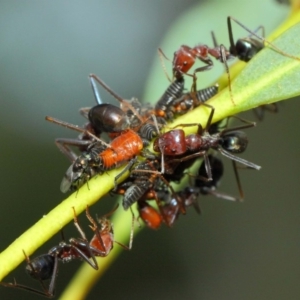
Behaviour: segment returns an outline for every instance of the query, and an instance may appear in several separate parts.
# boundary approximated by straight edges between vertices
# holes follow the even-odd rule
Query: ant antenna
[[[170,61],[164,53],[161,48],[158,48],[158,54],[160,59],[161,65],[163,69],[164,73],[167,78],[169,82],[173,82],[172,81],[169,76],[167,72],[166,67],[164,63],[163,58],[164,58],[169,61]]]

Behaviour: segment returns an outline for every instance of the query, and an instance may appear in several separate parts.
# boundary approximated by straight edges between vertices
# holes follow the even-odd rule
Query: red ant
[[[186,135],[182,129],[174,129],[161,135],[161,136],[154,141],[153,149],[157,152],[161,152],[166,159],[165,163],[166,169],[166,173],[173,173],[179,163],[196,157],[203,156],[205,162],[208,180],[212,180],[211,169],[207,154],[208,150],[212,148],[218,151],[223,155],[232,160],[240,163],[252,168],[259,170],[261,167],[255,164],[234,155],[234,153],[241,153],[245,151],[247,147],[248,141],[245,133],[239,130],[255,126],[255,123],[250,123],[249,122],[239,118],[243,122],[249,123],[248,124],[233,128],[227,128],[219,132],[211,134],[209,130],[214,112],[214,108],[206,104],[211,110],[206,126],[204,131],[200,124],[181,124],[175,127],[182,126],[182,127],[193,126],[198,126],[198,132],[195,134]],[[177,156],[178,158],[173,158]]]
[[[75,259],[80,259],[88,263],[93,269],[98,270],[98,263],[95,257],[107,257],[113,248],[113,242],[117,243],[125,249],[130,250],[132,246],[133,232],[133,226],[131,230],[130,243],[128,247],[114,240],[114,236],[112,224],[107,218],[109,216],[118,208],[118,206],[110,212],[99,219],[95,220],[90,214],[87,206],[86,215],[91,224],[90,227],[95,234],[89,242],[86,237],[84,232],[78,222],[75,210],[73,207],[74,215],[74,224],[80,234],[80,238],[71,238],[67,244],[64,240],[56,246],[50,249],[48,253],[39,256],[31,260],[23,251],[27,262],[26,271],[32,278],[38,280],[42,286],[43,292],[30,287],[20,284],[16,282],[12,283],[8,283],[0,282],[3,286],[22,289],[50,298],[54,297],[55,285],[58,272],[58,261],[60,260],[64,263],[69,262]],[[45,286],[44,281],[51,279],[48,288]]]
[[[281,54],[291,58],[299,60],[299,58],[285,53],[264,38],[264,30],[261,25],[256,31],[260,29],[263,31],[263,38],[249,29],[237,20],[229,16],[227,18],[227,22],[230,45],[230,47],[228,51],[224,45],[218,45],[213,33],[213,37],[214,47],[212,48],[206,45],[201,44],[192,48],[186,45],[182,45],[174,54],[172,65],[173,65],[173,76],[178,79],[186,75],[193,77],[192,91],[196,92],[196,79],[197,81],[196,73],[209,70],[213,67],[213,62],[210,56],[211,56],[223,63],[224,63],[227,75],[228,75],[228,84],[232,102],[234,105],[231,88],[231,82],[228,64],[227,65],[227,60],[236,57],[243,61],[248,62],[255,55],[264,48],[264,43],[269,44],[273,49]],[[244,29],[250,33],[250,37],[241,39],[238,39],[236,43],[234,42],[231,21],[232,20]],[[198,59],[207,65],[196,68],[192,74],[188,73],[196,61]],[[161,50],[159,50],[161,54],[165,56]],[[255,40],[252,36],[255,36]]]

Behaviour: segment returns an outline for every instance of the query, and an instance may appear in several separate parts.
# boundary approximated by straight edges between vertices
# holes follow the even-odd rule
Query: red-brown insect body
[[[179,155],[184,154],[187,150],[187,146],[185,140],[185,134],[183,130],[181,129],[176,129],[170,131],[163,134],[157,139],[154,141],[153,150],[157,152],[161,152],[161,151],[166,155]]]
[[[193,50],[193,49],[188,46],[184,45],[183,45],[174,53],[173,64],[173,73],[176,78],[181,77],[183,73],[187,73],[194,64],[196,59],[196,54]]]
[[[138,205],[139,217],[145,222],[146,226],[152,229],[158,229],[160,226],[163,220],[162,215],[154,208],[144,201],[138,201]]]
[[[112,249],[113,247],[114,238],[114,234],[112,229],[112,225],[109,220],[105,219],[103,219],[99,220],[100,224],[105,227],[100,230],[99,229],[97,234],[96,232],[95,234],[92,238],[89,244],[92,249],[94,248],[98,250],[96,256],[99,256],[104,257],[108,255]],[[100,235],[100,240],[99,238]]]
[[[143,142],[139,135],[135,132],[129,129],[122,132],[122,134],[115,138],[110,144],[111,147],[106,149],[99,154],[102,164],[103,169],[109,170],[116,167],[138,155],[143,148]]]
[[[193,152],[199,150],[197,149],[201,149],[201,151],[206,150],[207,150],[212,147],[217,146],[218,142],[219,142],[220,138],[214,138],[213,135],[204,135],[202,136],[198,134],[190,134],[185,137],[185,139],[186,145],[189,151]]]
[[[220,59],[221,55],[219,47],[211,48],[204,44],[200,44],[192,48],[186,45],[182,45],[174,54],[173,63],[173,73],[176,78],[182,77],[182,74],[187,74],[187,73],[195,63],[196,59],[198,59],[207,64],[212,66],[212,62],[209,56],[210,55],[216,58],[216,59]],[[228,56],[230,54],[227,50],[226,57],[228,52]]]
[[[217,147],[221,139],[219,135],[212,135],[205,133],[203,135],[197,134],[193,134],[185,135],[185,132],[181,129],[175,129],[161,135],[161,136],[154,141],[153,147],[154,151],[159,152],[163,152],[164,155],[169,156],[177,156],[182,155],[189,151],[190,152],[194,152],[199,150],[204,151],[208,150],[210,148]]]

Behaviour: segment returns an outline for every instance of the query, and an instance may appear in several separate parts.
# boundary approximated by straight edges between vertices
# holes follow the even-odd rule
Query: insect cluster
[[[62,180],[60,188],[62,192],[76,191],[92,177],[116,168],[124,167],[116,177],[114,187],[111,193],[122,195],[122,207],[126,210],[136,204],[140,219],[151,229],[157,229],[163,224],[171,228],[180,215],[185,215],[191,205],[197,213],[201,212],[198,203],[199,195],[210,195],[230,201],[243,201],[244,196],[238,172],[239,168],[259,170],[260,166],[237,155],[247,150],[248,140],[244,130],[256,124],[234,116],[212,124],[215,108],[206,102],[218,93],[218,84],[198,90],[196,74],[203,71],[207,71],[213,67],[213,57],[225,65],[231,98],[227,105],[235,105],[234,96],[231,91],[231,81],[227,61],[234,57],[247,62],[264,47],[265,39],[248,29],[232,17],[227,17],[230,46],[228,50],[223,44],[219,46],[213,33],[213,47],[198,45],[194,47],[183,45],[175,52],[172,64],[173,79],[160,98],[153,104],[143,104],[137,99],[125,100],[116,93],[101,79],[92,73],[89,77],[96,104],[93,108],[80,108],[80,114],[89,121],[81,127],[46,116],[48,121],[79,131],[78,137],[73,139],[59,138],[55,140],[56,145],[67,157],[71,163]],[[31,259],[25,255],[27,262],[26,270],[29,275],[40,282],[43,290],[39,290],[16,283],[1,283],[1,285],[25,290],[49,297],[53,297],[58,270],[58,261],[67,262],[81,258],[97,271],[98,265],[95,257],[106,257],[113,247],[114,239],[112,223],[107,219],[115,210],[96,220],[90,215],[88,207],[86,213],[94,235],[90,241],[86,237],[85,233],[78,222],[74,207],[74,223],[79,233],[79,238],[72,238],[67,242],[63,239],[58,245],[50,249],[48,253]],[[232,160],[239,196],[234,196],[218,191],[218,185],[223,175],[224,169],[221,157]],[[210,112],[205,127],[197,123],[176,125],[173,129],[168,123],[199,106],[205,106]],[[249,37],[234,42],[231,23],[233,20],[250,33]],[[102,102],[98,89],[99,84],[119,102],[119,106]],[[277,111],[275,104],[256,110],[257,116],[261,119],[265,110]],[[197,59],[206,64],[189,73]],[[132,212],[133,223],[129,247],[117,243],[127,249],[131,249],[135,217]],[[229,118],[237,119],[241,124],[235,127],[229,127]],[[185,76],[193,77],[192,87],[185,87]],[[195,133],[186,134],[184,129],[192,126],[198,129]],[[186,186],[174,187],[173,183],[177,184],[183,181],[184,176],[188,178]],[[119,182],[120,177],[129,170],[129,176],[124,182]],[[200,160],[196,172],[191,172],[190,168]],[[50,280],[49,286],[45,285],[44,280]],[[76,147],[78,151],[73,151],[70,147]],[[161,49],[159,54],[164,55]]]

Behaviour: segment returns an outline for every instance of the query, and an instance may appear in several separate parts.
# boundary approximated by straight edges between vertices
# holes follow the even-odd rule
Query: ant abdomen
[[[230,51],[231,53],[235,53],[236,55],[241,61],[248,62],[261,50],[264,48],[263,44],[259,41],[252,39],[246,38],[248,39],[241,39],[237,40],[234,51],[232,47],[230,47]]]
[[[48,254],[44,254],[39,256],[32,260],[31,260],[29,264],[27,264],[25,269],[28,274],[28,275],[37,280],[46,280],[51,278],[53,274],[53,271],[55,262],[55,258],[52,256]]]
[[[91,108],[89,112],[88,117],[94,129],[101,132],[121,132],[130,127],[129,119],[124,111],[120,108],[116,106],[109,104],[100,104]]]
[[[245,133],[241,131],[235,131],[227,133],[226,134],[222,136],[222,140],[220,144],[221,144],[224,149],[231,153],[241,153],[245,151],[247,147],[248,143],[248,139]]]

